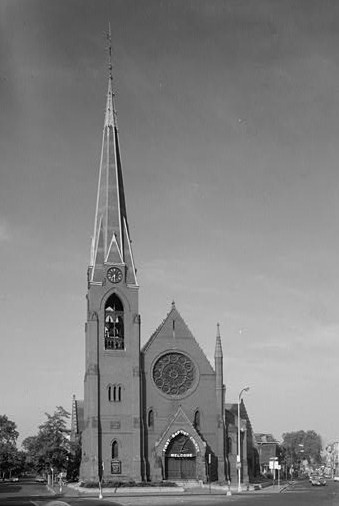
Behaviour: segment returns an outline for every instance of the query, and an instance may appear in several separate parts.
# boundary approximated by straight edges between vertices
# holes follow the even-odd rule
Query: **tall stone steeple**
[[[105,118],[102,139],[102,144],[94,229],[92,240],[89,273],[89,282],[100,282],[102,278],[102,264],[120,264],[126,268],[126,280],[128,284],[137,285],[136,272],[134,264],[127,218],[119,140],[116,111],[115,106],[112,69],[111,44],[109,44],[109,74]]]
[[[94,228],[88,277],[86,337],[86,366],[84,382],[84,430],[82,436],[82,458],[80,474],[82,480],[95,482],[101,479],[142,480],[140,389],[140,319],[138,309],[138,287],[130,240],[127,218],[119,140],[114,98],[110,41],[109,50],[109,73],[107,98],[103,132]]]

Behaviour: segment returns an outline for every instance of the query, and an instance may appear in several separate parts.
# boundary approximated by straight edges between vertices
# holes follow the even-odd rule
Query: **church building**
[[[72,433],[81,433],[82,451],[80,478],[84,482],[107,481],[171,481],[186,480],[219,481],[236,480],[236,466],[235,459],[237,440],[230,437],[237,431],[226,427],[225,387],[223,381],[223,353],[218,324],[216,329],[214,363],[210,363],[173,302],[166,317],[141,348],[141,319],[138,308],[139,288],[132,251],[123,181],[123,175],[111,64],[104,124],[94,228],[88,272],[85,375],[84,382],[84,401],[73,401]],[[243,435],[242,446],[247,441]]]

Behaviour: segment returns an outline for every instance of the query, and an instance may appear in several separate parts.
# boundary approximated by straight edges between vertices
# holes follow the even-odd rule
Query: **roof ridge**
[[[193,339],[199,349],[206,359],[213,371],[214,371],[214,368],[200,344],[194,336],[189,326],[184,319],[179,311],[176,307],[173,300],[172,305],[170,310],[162,321],[151,335],[150,337],[143,347],[141,351],[146,352],[149,348],[163,327],[173,311],[176,311],[179,316],[188,330],[192,339]]]
[[[147,350],[154,340],[156,336],[164,325],[170,314],[176,309],[174,305],[172,303],[172,306],[170,310],[155,330],[151,335],[150,337],[143,347],[141,351],[143,352]]]

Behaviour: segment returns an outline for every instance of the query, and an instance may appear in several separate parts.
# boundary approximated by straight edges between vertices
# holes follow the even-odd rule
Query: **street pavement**
[[[53,491],[44,485],[26,481],[15,483],[6,483],[0,484],[0,506],[7,506],[147,506],[172,506],[178,504],[186,506],[220,506],[233,503],[239,506],[339,506],[339,483],[329,481],[325,487],[313,487],[306,481],[294,483],[286,488],[270,487],[255,491],[245,491],[240,494],[233,492],[231,496],[227,496],[225,492],[218,492],[214,489],[200,489],[200,494],[197,489],[192,489],[179,493],[162,494],[158,493],[142,493],[131,495],[109,493],[103,488],[103,499],[99,499],[98,495],[79,495],[73,488],[65,487],[60,495],[59,486]]]

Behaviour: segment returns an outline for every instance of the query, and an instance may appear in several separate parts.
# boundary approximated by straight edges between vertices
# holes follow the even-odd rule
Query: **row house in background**
[[[236,464],[237,456],[238,434],[238,425],[240,422],[241,456],[241,461],[242,465],[241,470],[242,474],[241,478],[242,482],[253,481],[260,473],[258,449],[256,445],[255,436],[243,399],[241,399],[240,410],[240,420],[238,420],[238,403],[226,403],[225,410],[226,443],[227,459],[229,467],[229,475],[236,478]]]
[[[279,456],[279,443],[274,437],[271,433],[254,433],[259,459],[259,463],[260,471],[263,475],[271,471],[269,466],[270,460]]]

